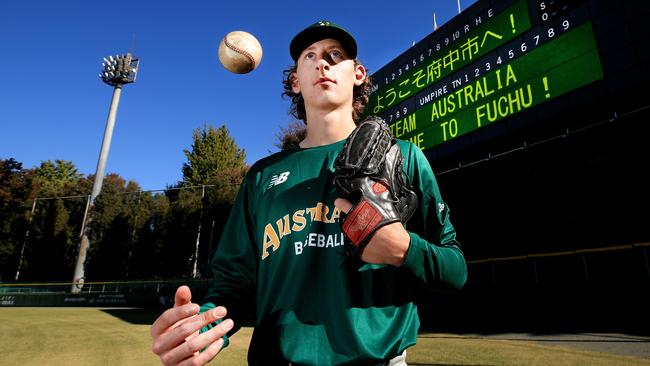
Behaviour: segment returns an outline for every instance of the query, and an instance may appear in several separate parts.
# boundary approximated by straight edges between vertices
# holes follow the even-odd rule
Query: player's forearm
[[[411,243],[402,266],[408,270],[427,287],[434,290],[460,290],[464,285],[467,278],[467,268],[463,253],[458,247],[453,245],[445,246],[440,246],[432,244],[413,232],[409,232]]]

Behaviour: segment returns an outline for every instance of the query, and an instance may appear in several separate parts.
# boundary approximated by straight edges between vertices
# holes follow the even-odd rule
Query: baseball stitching
[[[225,45],[232,50],[243,55],[248,58],[252,66],[251,69],[255,69],[255,60],[251,54],[245,50],[238,47],[228,41],[227,37],[225,37],[224,40]]]

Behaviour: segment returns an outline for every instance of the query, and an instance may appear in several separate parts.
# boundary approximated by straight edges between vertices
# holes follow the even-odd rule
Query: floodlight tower
[[[139,65],[139,59],[133,58],[130,52],[124,55],[111,56],[104,58],[102,63],[103,69],[99,76],[103,82],[114,87],[114,90],[110,107],[101,149],[94,179],[93,189],[87,207],[86,214],[100,192],[102,187],[105,172],[105,168],[108,155],[119,102],[122,88],[123,85],[135,82]],[[90,244],[87,233],[87,219],[88,215],[85,215],[82,227],[81,244],[80,242],[71,291],[73,293],[77,293],[81,291],[84,281],[85,261]]]

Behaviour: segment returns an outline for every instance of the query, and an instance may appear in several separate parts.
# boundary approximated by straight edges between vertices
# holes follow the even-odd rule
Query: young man
[[[353,205],[339,197],[332,181],[333,164],[347,137],[354,129],[368,97],[369,83],[365,68],[356,60],[357,44],[349,33],[331,22],[321,21],[300,32],[291,42],[290,53],[296,64],[286,74],[285,93],[292,98],[294,114],[306,123],[307,134],[298,146],[263,159],[253,165],[244,180],[212,263],[214,280],[203,306],[190,303],[191,294],[186,286],[178,289],[174,308],[163,313],[152,326],[153,350],[165,364],[203,364],[215,356],[238,328],[247,312],[255,313],[255,328],[249,349],[248,362],[254,365],[312,364],[405,365],[405,349],[415,344],[419,325],[415,296],[418,287],[445,290],[462,288],[466,279],[466,266],[449,219],[449,210],[442,200],[431,168],[420,150],[409,142],[397,141],[404,157],[404,169],[419,199],[419,207],[406,228],[399,222],[384,226],[375,233],[361,254],[360,261],[350,260],[343,249],[344,238],[338,221]]]

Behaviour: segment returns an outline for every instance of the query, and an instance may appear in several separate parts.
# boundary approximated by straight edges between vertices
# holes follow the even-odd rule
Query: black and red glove
[[[375,116],[370,116],[358,125],[350,135],[334,163],[334,182],[341,196],[351,202],[353,206],[348,213],[341,216],[341,226],[346,237],[355,249],[353,253],[358,255],[376,231],[383,226],[398,221],[405,223],[409,220],[417,207],[417,195],[404,183],[403,160],[400,149],[388,126],[384,120]]]

